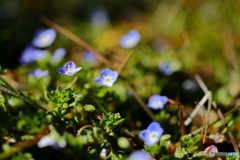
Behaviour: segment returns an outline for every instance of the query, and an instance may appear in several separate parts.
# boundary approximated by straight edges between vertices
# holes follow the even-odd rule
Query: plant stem
[[[35,109],[39,109],[47,111],[47,110],[38,104],[33,101],[29,99],[23,95],[12,90],[8,88],[1,85],[0,86],[0,90],[7,93],[20,99],[21,99],[29,104],[31,105],[29,106],[33,106]],[[60,124],[63,126],[65,126],[65,123],[57,117],[55,115],[51,114],[54,118],[55,116],[55,120]]]

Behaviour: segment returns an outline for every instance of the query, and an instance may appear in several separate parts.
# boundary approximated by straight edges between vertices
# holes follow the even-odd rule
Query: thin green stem
[[[74,85],[78,78],[76,75],[73,79],[70,79],[70,83],[65,87],[65,89],[70,88]]]
[[[5,85],[9,87],[9,88],[17,93],[21,94],[23,94],[19,91],[5,80],[5,79],[0,76],[0,80],[4,83],[5,83]]]
[[[95,126],[90,125],[86,125],[82,127],[78,130],[76,137],[77,135],[77,137],[80,136],[82,131],[87,128],[93,128]]]

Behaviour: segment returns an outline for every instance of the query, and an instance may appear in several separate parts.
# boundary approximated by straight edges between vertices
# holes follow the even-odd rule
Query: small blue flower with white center
[[[36,47],[43,48],[48,46],[52,44],[54,41],[56,37],[56,32],[55,30],[50,28],[51,29],[42,29],[38,30],[35,34],[35,36],[32,41],[32,45]]]
[[[50,135],[47,135],[41,138],[41,139],[37,144],[37,145],[39,148],[43,148],[49,146],[53,147],[54,149],[59,150],[65,147],[66,146],[66,142],[65,140],[61,140],[57,141],[54,137]]]
[[[151,146],[159,142],[160,139],[163,133],[163,130],[158,122],[152,122],[148,127],[147,129],[143,130],[139,133],[139,137],[144,141],[146,146]]]
[[[39,68],[38,68],[34,70],[29,73],[29,75],[34,76],[32,77],[40,78],[45,76],[49,74],[49,71],[47,70],[43,71]]]
[[[174,70],[172,68],[171,64],[168,62],[164,62],[159,65],[159,69],[163,74],[168,76],[172,74],[173,74]]]
[[[141,39],[141,36],[137,30],[133,29],[131,30],[124,35],[119,38],[119,43],[122,47],[127,49],[135,47]]]
[[[131,154],[128,159],[129,160],[153,160],[153,158],[146,152],[144,152],[140,150],[137,150],[132,153]]]
[[[53,55],[50,61],[52,62],[50,63],[58,63],[61,59],[62,58],[65,56],[66,52],[67,51],[63,48],[59,48],[55,50]]]
[[[21,64],[27,64],[31,62],[36,61],[43,59],[49,55],[49,52],[46,50],[37,49],[33,47],[29,46],[27,46],[23,51],[21,54],[20,58],[19,60]]]
[[[156,110],[162,109],[167,102],[168,102],[168,98],[166,96],[154,95],[150,97],[149,100],[148,104],[147,105],[148,107],[153,109]]]
[[[116,71],[113,71],[107,68],[103,69],[100,73],[100,75],[97,79],[96,77],[96,83],[102,85],[106,86],[111,87],[116,80],[117,80],[118,74]]]
[[[81,70],[81,67],[76,68],[76,66],[74,62],[70,61],[71,62],[67,62],[64,66],[65,67],[57,69],[57,73],[58,71],[59,73],[67,76],[71,76],[77,72]]]

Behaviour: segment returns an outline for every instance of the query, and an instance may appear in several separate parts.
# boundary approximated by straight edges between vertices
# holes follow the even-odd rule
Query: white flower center
[[[159,108],[163,106],[163,103],[160,101],[153,103],[153,107],[155,108]]]
[[[157,131],[154,131],[150,132],[150,133],[149,137],[150,141],[155,142],[155,143],[159,141],[159,137],[158,139],[159,135],[159,133]]]
[[[68,65],[66,70],[65,74],[68,74],[73,72],[73,70],[71,70],[70,65]]]
[[[111,83],[109,84],[113,83],[112,77],[109,75],[105,76],[102,77],[104,77],[103,82],[106,84],[108,84]]]
[[[47,36],[41,36],[41,38],[40,39],[43,44],[48,44],[50,40],[51,39]]]

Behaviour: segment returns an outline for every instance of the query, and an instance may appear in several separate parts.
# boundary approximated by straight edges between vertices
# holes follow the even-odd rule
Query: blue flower
[[[160,124],[156,122],[152,122],[148,127],[147,129],[143,130],[139,133],[139,137],[144,141],[146,146],[151,146],[157,143],[160,139],[163,133],[163,129],[161,128]]]
[[[51,63],[58,63],[61,59],[61,58],[65,56],[66,52],[67,51],[63,48],[58,48],[60,49],[55,50],[53,55],[51,59]]]
[[[27,46],[23,51],[21,54],[20,58],[19,60],[21,64],[27,64],[31,62],[40,60],[48,56],[49,54],[50,53],[46,50],[37,49],[33,47],[29,46]]]
[[[162,109],[167,102],[168,102],[168,98],[165,96],[154,95],[150,97],[149,100],[148,104],[147,105],[148,107],[153,109],[155,110]]]
[[[169,62],[164,62],[159,65],[159,70],[164,74],[168,76],[172,74],[174,72]]]
[[[59,73],[67,76],[71,76],[77,72],[81,70],[81,67],[76,68],[76,66],[74,62],[70,61],[71,62],[67,62],[64,66],[65,67],[57,69],[57,73],[58,71]]]
[[[126,34],[124,35],[119,38],[119,43],[122,47],[127,49],[135,47],[138,43],[140,41],[141,37],[138,31],[134,29],[132,30],[131,30]]]
[[[116,80],[117,80],[118,74],[116,71],[113,71],[107,68],[106,68],[102,70],[99,77],[97,78],[96,79],[96,83],[102,85],[106,86],[111,87]]]
[[[209,138],[214,140],[215,142],[220,143],[217,141],[223,141],[224,135],[220,134],[211,134],[210,133]]]
[[[83,53],[82,57],[84,61],[85,61],[89,63],[95,62],[97,59],[95,55],[90,51],[89,50],[85,50]]]
[[[48,135],[41,138],[41,139],[37,144],[38,147],[41,148],[45,147],[50,146],[57,150],[59,150],[65,147],[66,146],[66,142],[65,140],[61,140],[57,141],[53,136]]]
[[[101,9],[97,9],[91,16],[90,18],[90,22],[93,27],[103,27],[108,23],[109,19],[107,14],[105,10]]]
[[[198,90],[199,88],[199,86],[195,79],[188,79],[184,81],[183,80],[182,87],[185,91],[191,92],[194,92]]]
[[[34,70],[29,73],[30,75],[34,77],[39,78],[43,77],[49,74],[49,71],[48,70],[42,71],[42,70],[38,68]]]
[[[153,160],[153,158],[146,152],[140,151],[142,150],[137,150],[132,153],[131,154],[129,158],[127,159],[130,160]]]
[[[51,29],[41,29],[36,32],[35,35],[34,39],[32,40],[32,44],[33,46],[43,48],[48,46],[52,44],[56,37],[56,32],[55,30],[50,28]]]

